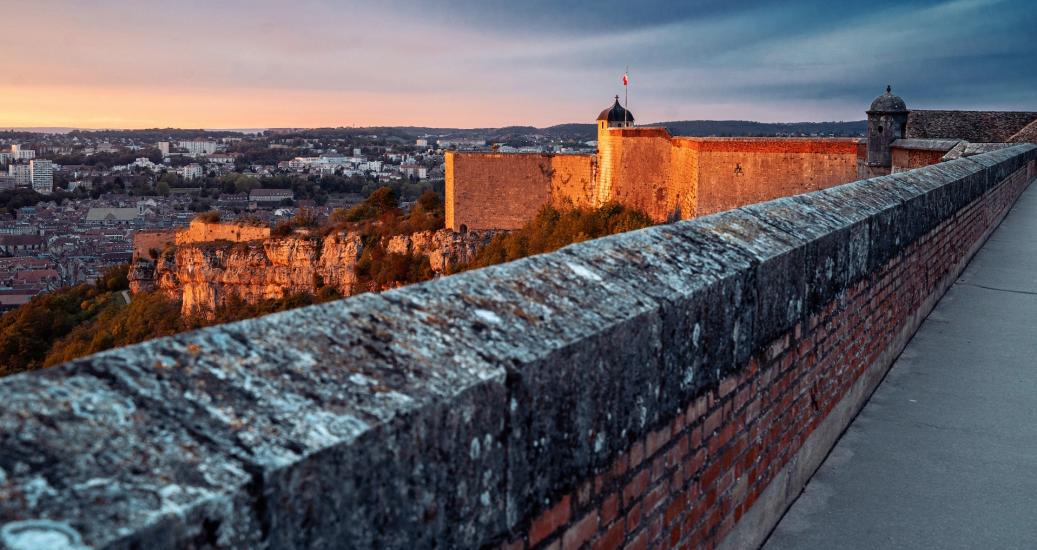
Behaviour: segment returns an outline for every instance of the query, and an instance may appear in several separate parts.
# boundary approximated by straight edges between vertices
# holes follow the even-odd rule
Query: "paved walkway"
[[[917,332],[893,368],[765,544],[765,549],[936,549],[1037,548],[1037,184],[1032,184]]]

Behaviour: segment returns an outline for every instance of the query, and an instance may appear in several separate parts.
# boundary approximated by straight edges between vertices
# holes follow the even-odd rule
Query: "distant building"
[[[233,165],[235,162],[235,155],[224,153],[216,153],[208,156],[207,158],[208,162],[216,164],[225,165]]]
[[[240,210],[244,210],[248,208],[249,202],[249,195],[244,193],[238,194],[221,194],[218,198],[216,204],[217,208],[221,210],[225,209]]]
[[[118,153],[118,148],[107,142],[102,142],[92,149],[88,149],[90,152],[90,154],[113,153]]]
[[[29,164],[10,164],[8,167],[8,177],[12,180],[15,187],[31,187],[32,183],[31,170]]]
[[[256,203],[261,206],[277,205],[286,199],[290,200],[294,199],[294,194],[292,190],[286,189],[268,189],[258,188],[252,190],[249,195],[249,200]]]
[[[160,141],[157,145],[158,148],[163,157],[169,156],[170,152],[170,142],[166,141]]]
[[[428,175],[428,171],[426,167],[413,163],[406,163],[401,165],[401,173],[408,177],[415,177],[422,180],[427,179]]]
[[[45,244],[45,240],[42,236],[36,235],[0,235],[0,254],[10,256],[32,252],[36,252],[44,250]]]
[[[193,140],[189,141],[179,141],[179,147],[191,155],[206,155],[214,153],[217,151],[218,143],[211,141],[206,141]]]
[[[51,160],[35,159],[29,163],[31,184],[34,191],[45,195],[53,193],[53,164]]]
[[[420,138],[416,140],[415,145],[418,147],[427,147],[428,145],[428,140],[423,138]]]
[[[128,224],[137,220],[140,215],[139,208],[89,208],[85,221],[89,223],[107,225]]]
[[[314,166],[320,163],[320,157],[297,157],[287,162],[289,170],[303,170]]]
[[[204,170],[202,166],[196,163],[192,163],[183,167],[179,170],[180,174],[187,180],[191,180],[203,177],[204,175]]]
[[[350,158],[340,154],[322,154],[318,159],[318,163],[322,169],[329,167],[333,168],[343,166],[351,162]]]
[[[453,149],[463,150],[478,149],[486,146],[486,140],[474,139],[461,138],[463,139],[441,140],[437,143],[439,147],[444,149],[455,148]]]
[[[195,195],[201,192],[202,188],[198,187],[171,187],[170,190],[170,194],[174,196],[179,195]]]
[[[31,149],[26,149],[22,146],[14,143],[11,147],[11,153],[15,160],[30,160],[35,158],[36,151]]]
[[[141,158],[136,158],[132,166],[141,168],[146,169],[152,171],[156,171],[163,166],[158,164],[153,163],[150,159],[143,157]]]
[[[30,302],[36,291],[28,290],[0,290],[0,313],[14,310],[21,306]]]

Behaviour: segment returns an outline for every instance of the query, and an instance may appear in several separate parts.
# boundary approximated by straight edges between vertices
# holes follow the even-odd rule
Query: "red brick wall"
[[[639,438],[607,468],[574,484],[574,490],[557,495],[541,513],[522,524],[521,534],[502,544],[501,548],[711,548],[722,542],[813,432],[881,355],[897,352],[897,334],[912,329],[912,319],[945,290],[1037,173],[1033,161],[945,220],[880,267],[756,354],[742,370],[721,380],[718,386],[683,408],[677,416]]]

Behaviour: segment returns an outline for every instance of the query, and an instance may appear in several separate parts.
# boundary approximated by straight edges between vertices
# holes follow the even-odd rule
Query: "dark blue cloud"
[[[643,121],[683,118],[750,118],[762,120],[860,119],[871,99],[891,83],[913,108],[1037,109],[1037,0],[850,1],[822,0],[791,1],[535,0],[509,1],[467,0],[361,0],[296,0],[289,6],[278,0],[132,0],[115,0],[99,4],[85,0],[37,0],[22,22],[0,35],[0,51],[15,51],[9,76],[18,84],[59,85],[69,82],[101,86],[199,87],[216,90],[260,90],[356,94],[452,103],[481,102],[481,111],[501,113],[476,124],[549,124],[591,119],[622,88],[618,77],[630,66],[632,108]],[[40,27],[74,28],[28,50]]]
[[[554,78],[589,78],[583,86],[561,84],[572,93],[598,96],[605,97],[614,91],[616,74],[630,64],[640,102],[649,111],[696,114],[695,105],[744,105],[754,114],[769,106],[775,120],[787,116],[808,116],[813,108],[817,117],[862,116],[864,106],[890,82],[915,106],[929,107],[1037,109],[1037,13],[1037,4],[1031,0],[969,0],[910,2],[877,0],[872,2],[786,1],[731,2],[727,1],[673,2],[659,0],[623,1],[615,0],[562,2],[542,0],[500,3],[471,0],[455,0],[446,8],[402,0],[394,0],[395,6],[429,20],[482,33],[486,40],[481,46],[493,57],[495,38],[530,42],[529,55],[507,51],[501,64],[521,73],[536,67],[556,67]]]

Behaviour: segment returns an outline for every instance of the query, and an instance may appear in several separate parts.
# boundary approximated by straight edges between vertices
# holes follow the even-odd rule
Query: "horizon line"
[[[475,130],[490,130],[508,128],[533,128],[539,130],[544,130],[562,126],[579,125],[595,126],[595,122],[568,122],[545,126],[523,125],[517,124],[498,126],[477,126],[467,127],[455,126],[402,125],[330,126],[265,126],[246,128],[233,128],[161,126],[117,127],[52,126],[0,126],[0,132],[19,132],[40,133],[33,130],[63,130],[67,132],[78,131],[131,131],[154,130],[187,130],[249,133],[273,130],[292,130],[353,129],[357,130],[370,129],[388,129],[419,128],[474,131]],[[677,123],[702,122],[725,122],[752,123],[770,125],[795,124],[832,124],[866,122],[866,118],[850,120],[811,120],[770,122],[746,119],[688,119],[653,122],[637,127],[649,127]]]

